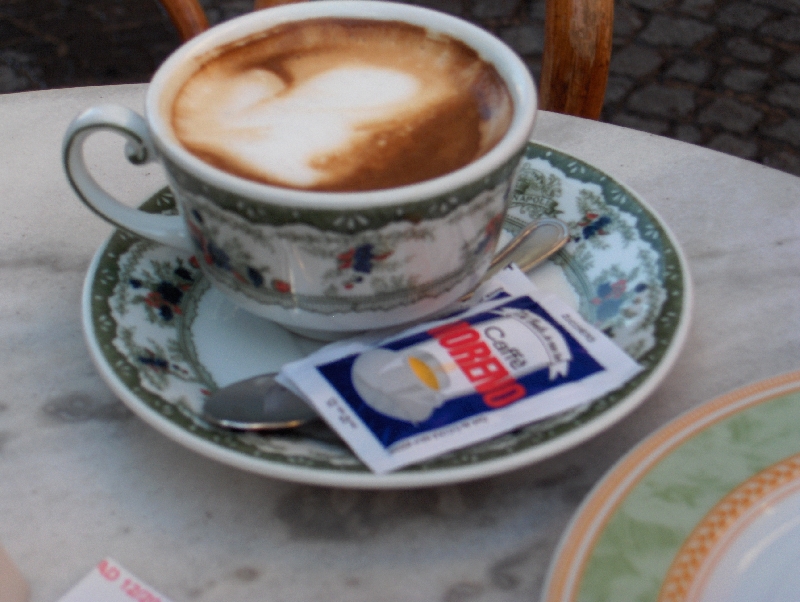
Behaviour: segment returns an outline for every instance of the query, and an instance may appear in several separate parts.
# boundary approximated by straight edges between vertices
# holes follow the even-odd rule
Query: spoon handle
[[[561,220],[553,218],[540,218],[529,223],[504,247],[496,253],[487,271],[479,283],[485,282],[510,264],[515,263],[523,272],[527,272],[540,263],[561,249],[568,241],[570,237],[568,226]],[[460,301],[465,301],[472,296],[471,292],[462,297]],[[534,230],[537,236],[529,236]]]

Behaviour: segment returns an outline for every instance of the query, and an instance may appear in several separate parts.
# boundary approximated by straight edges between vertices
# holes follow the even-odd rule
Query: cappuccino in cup
[[[410,23],[347,18],[322,18],[286,23],[219,48],[199,59],[201,64],[176,93],[169,121],[180,144],[198,158],[228,173],[261,183],[296,189],[337,192],[388,189],[428,180],[459,169],[485,154],[504,136],[512,119],[513,103],[502,77],[468,45],[449,36]]]
[[[296,3],[253,12],[217,26],[185,43],[159,68],[148,89],[144,116],[114,104],[91,107],[73,120],[64,136],[63,153],[66,176],[81,200],[102,217],[144,239],[141,245],[166,244],[202,269],[204,280],[238,307],[314,338],[331,339],[366,330],[398,326],[437,313],[474,288],[488,267],[501,232],[516,168],[529,140],[536,112],[536,92],[528,68],[510,48],[486,31],[456,17],[414,5],[372,0],[328,0]],[[125,156],[137,165],[157,160],[164,167],[175,202],[162,216],[131,208],[104,191],[84,163],[84,141],[101,129],[126,137]]]

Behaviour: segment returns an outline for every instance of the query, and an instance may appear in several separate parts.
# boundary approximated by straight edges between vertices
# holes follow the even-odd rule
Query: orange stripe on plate
[[[800,390],[800,370],[767,379],[740,388],[716,398],[676,418],[648,437],[624,456],[604,477],[579,509],[558,552],[544,602],[575,601],[580,577],[584,572],[591,552],[609,520],[630,492],[652,467],[697,433],[739,411],[789,393]],[[781,389],[766,397],[761,396],[775,389]],[[797,384],[794,388],[786,388],[792,384]],[[740,403],[753,397],[748,403]],[[571,561],[578,557],[578,563]]]

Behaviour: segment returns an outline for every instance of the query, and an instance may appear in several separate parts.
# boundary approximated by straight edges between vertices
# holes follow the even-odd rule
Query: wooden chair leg
[[[297,2],[302,0],[254,0],[254,9],[258,10],[275,6]]]
[[[162,4],[167,12],[182,41],[186,41],[209,28],[209,23],[203,9],[197,0],[172,0],[166,1],[162,0]],[[255,0],[254,6],[256,10],[299,1],[300,0]]]
[[[613,0],[547,0],[545,26],[545,45],[540,83],[540,103],[542,109],[594,119],[598,119],[603,105],[612,45],[613,13]]]
[[[170,0],[172,1],[162,3],[175,27],[182,41],[185,41],[206,30],[210,27],[204,11],[197,0]]]

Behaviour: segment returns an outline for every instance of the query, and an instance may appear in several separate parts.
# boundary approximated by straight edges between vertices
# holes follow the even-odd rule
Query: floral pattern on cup
[[[233,210],[210,190],[200,193],[183,190],[184,217],[203,269],[215,284],[233,297],[242,295],[258,303],[321,313],[387,311],[412,305],[427,298],[436,298],[474,279],[489,262],[501,229],[511,182],[502,176],[498,181],[491,177],[479,187],[470,186],[459,195],[452,195],[440,202],[414,203],[413,208],[425,207],[429,213],[408,215],[407,209],[398,208],[398,217],[377,228],[350,232],[318,229],[318,223],[288,222],[278,224],[254,221],[241,206]],[[373,218],[343,211],[341,215],[356,223],[372,223]],[[261,250],[265,245],[272,252],[266,256]],[[323,294],[316,294],[321,282]]]

